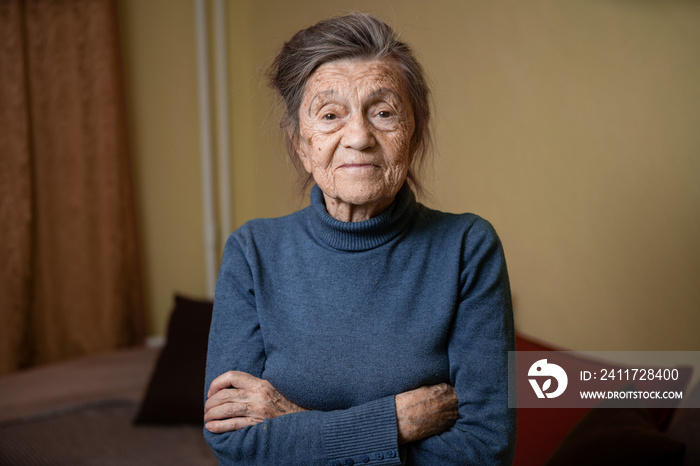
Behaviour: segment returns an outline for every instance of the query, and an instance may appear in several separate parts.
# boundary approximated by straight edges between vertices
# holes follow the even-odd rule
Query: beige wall
[[[191,1],[151,0],[122,0],[118,3],[126,88],[128,125],[137,203],[148,329],[151,334],[164,333],[175,290],[200,297],[205,289],[201,210],[199,152],[193,8]]]
[[[516,325],[524,332],[569,348],[585,350],[635,349],[700,350],[700,130],[700,3],[687,1],[493,1],[382,1],[229,1],[233,210],[235,227],[252,217],[283,215],[304,204],[294,196],[293,174],[280,145],[268,90],[260,82],[263,69],[283,40],[301,27],[351,8],[375,13],[396,27],[414,47],[430,76],[435,96],[437,154],[428,185],[434,196],[426,202],[443,210],[477,212],[494,223],[505,245],[515,303]],[[133,157],[135,167],[151,333],[163,333],[173,291],[199,296],[204,294],[193,17],[191,0],[122,0],[120,4]]]

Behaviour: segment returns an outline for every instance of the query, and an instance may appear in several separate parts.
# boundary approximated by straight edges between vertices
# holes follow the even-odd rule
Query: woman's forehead
[[[374,97],[383,94],[393,94],[401,97],[404,92],[404,82],[399,68],[393,60],[385,59],[381,60],[339,60],[323,64],[311,75],[307,83],[305,95],[305,99],[324,96],[331,98],[335,96],[340,96],[349,92],[357,92],[365,96]]]

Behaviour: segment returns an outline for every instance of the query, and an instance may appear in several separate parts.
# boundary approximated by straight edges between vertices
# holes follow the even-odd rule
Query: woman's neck
[[[326,209],[330,216],[338,220],[345,222],[357,222],[364,221],[379,215],[393,202],[394,198],[383,199],[374,203],[363,205],[355,205],[344,202],[340,200],[329,197],[324,194]]]

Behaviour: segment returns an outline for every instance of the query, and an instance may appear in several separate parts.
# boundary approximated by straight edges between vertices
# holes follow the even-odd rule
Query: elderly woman
[[[207,364],[207,400],[205,406],[205,437],[222,464],[498,464],[512,462],[516,413],[507,407],[507,352],[513,348],[513,325],[509,286],[502,247],[490,223],[472,214],[455,215],[432,210],[415,201],[416,171],[429,146],[429,96],[423,72],[407,45],[399,41],[387,25],[373,17],[360,13],[321,22],[292,36],[274,61],[270,79],[286,105],[282,126],[291,158],[313,179],[309,207],[283,218],[252,220],[233,233],[227,242],[217,285]]]

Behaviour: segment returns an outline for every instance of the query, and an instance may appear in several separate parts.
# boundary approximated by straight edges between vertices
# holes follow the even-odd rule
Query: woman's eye
[[[332,113],[328,113],[323,116],[323,119],[327,121],[331,121],[337,119],[337,115]]]
[[[381,118],[389,118],[393,115],[390,112],[386,111],[380,111],[377,115]]]

